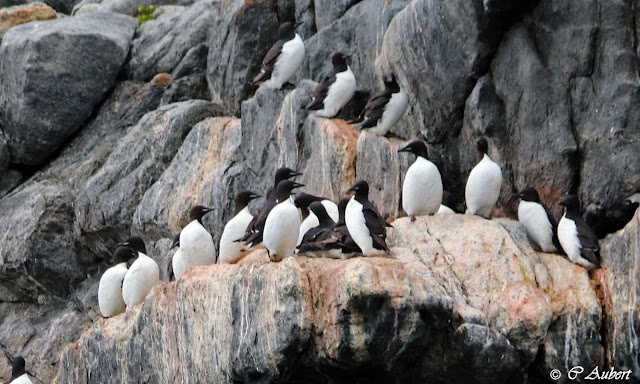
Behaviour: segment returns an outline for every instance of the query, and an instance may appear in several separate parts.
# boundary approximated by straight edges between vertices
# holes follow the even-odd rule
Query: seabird
[[[383,76],[384,90],[374,95],[367,103],[364,110],[359,118],[351,122],[358,123],[357,128],[366,129],[375,134],[386,136],[396,136],[389,133],[390,129],[402,118],[408,107],[408,96],[400,87],[393,72],[388,72]]]
[[[252,248],[258,248],[261,246],[263,239],[263,231],[265,223],[269,213],[277,203],[277,185],[282,181],[303,174],[283,166],[277,170],[274,179],[273,187],[266,193],[267,200],[258,215],[254,217],[247,227],[245,235],[239,241],[245,242],[247,247]]]
[[[301,253],[303,252],[308,254],[318,256],[315,251],[320,251],[323,249],[314,249],[314,245],[321,241],[327,240],[331,235],[331,229],[337,224],[329,215],[323,204],[318,201],[310,203],[309,208],[318,221],[318,225],[308,230],[301,241],[300,246]],[[342,251],[338,248],[334,250],[335,256],[339,256]]]
[[[128,271],[127,262],[137,257],[138,253],[132,248],[126,246],[122,246],[117,248],[113,256],[115,265],[105,271],[100,280],[98,290],[98,302],[100,311],[103,317],[107,318],[112,317],[125,312],[126,306],[123,297],[122,289],[123,281]]]
[[[565,207],[565,212],[558,225],[557,233],[560,244],[571,261],[589,270],[599,267],[600,263],[599,246],[597,237],[580,215],[580,203],[578,197],[574,195],[568,195],[563,198],[559,204]]]
[[[383,255],[389,252],[386,242],[386,228],[387,224],[375,207],[368,199],[369,187],[367,182],[363,180],[358,180],[354,184],[347,192],[356,192],[347,205],[345,216],[345,220],[347,228],[354,242],[361,248],[363,255],[368,256],[374,256]]]
[[[332,201],[323,197],[320,197],[304,193],[299,193],[294,200],[294,204],[299,208],[302,222],[300,228],[300,232],[297,245],[300,245],[301,241],[308,230],[319,225],[319,220],[313,212],[309,210],[309,205],[314,202],[320,202],[325,208],[330,217],[335,221],[337,221],[339,216],[337,205]]]
[[[491,160],[487,154],[488,148],[488,142],[483,136],[477,140],[477,148],[482,158],[480,162],[470,171],[465,190],[465,198],[467,206],[467,214],[473,214],[488,218],[499,197],[502,180],[502,174],[500,166]]]
[[[356,83],[355,76],[346,62],[347,56],[342,53],[335,53],[332,58],[333,68],[329,74],[321,81],[308,105],[305,108],[310,111],[315,109],[317,116],[330,118],[335,116],[339,112],[342,107],[348,103],[354,94],[356,89]]]
[[[244,257],[248,252],[245,243],[236,241],[243,237],[246,232],[247,228],[253,217],[249,211],[249,202],[261,196],[250,191],[242,191],[235,196],[235,213],[233,218],[226,223],[220,241],[218,263],[228,263],[232,264],[236,263]]]
[[[280,89],[285,84],[293,77],[303,62],[305,54],[305,48],[302,38],[296,32],[296,27],[300,24],[295,24],[292,22],[285,22],[280,25],[278,32],[278,40],[267,53],[263,61],[260,73],[253,81],[254,84],[264,81],[263,86],[270,88]]]
[[[12,363],[12,374],[10,379],[7,384],[32,384],[32,382],[29,378],[25,368],[26,363],[23,357],[16,357]]]
[[[404,179],[402,193],[402,206],[404,211],[411,217],[411,221],[415,221],[415,216],[428,215],[436,214],[441,206],[443,194],[443,187],[440,173],[436,165],[427,159],[427,148],[423,141],[418,140],[412,142],[398,151],[413,153],[417,158],[407,171]]]
[[[545,204],[542,203],[536,190],[531,187],[527,187],[514,196],[521,199],[518,208],[518,220],[524,227],[529,238],[534,246],[543,252],[552,253],[557,252],[560,247],[557,236],[557,222]]]
[[[339,257],[346,255],[351,255],[355,253],[361,254],[362,250],[358,246],[353,240],[350,235],[345,222],[345,210],[351,198],[342,198],[338,204],[339,218],[336,224],[327,231],[324,231],[316,235],[313,241],[309,241],[301,245],[300,249],[300,253],[309,253],[313,254],[317,252],[327,252],[328,256]]]
[[[168,275],[169,281],[176,280],[174,269],[174,265],[175,263],[179,264],[175,267],[182,271],[186,270],[184,266],[184,260],[181,254],[180,245],[180,233],[177,233],[174,238],[172,243],[170,249],[178,248],[172,257],[172,262],[168,266]]]
[[[173,259],[173,269],[176,280],[187,270],[193,267],[197,266],[214,264],[216,261],[216,251],[212,236],[204,227],[201,220],[204,215],[212,211],[214,209],[199,205],[192,208],[189,213],[190,219],[190,223],[181,230],[179,242],[180,246],[179,251],[174,254]]]
[[[305,186],[290,180],[283,180],[278,185],[276,190],[277,194],[277,204],[269,213],[264,226],[264,244],[268,251],[271,261],[280,261],[284,258],[293,254],[296,247],[301,222],[299,212],[291,197],[292,189]]]
[[[124,242],[117,245],[117,247],[127,246],[136,251],[138,256],[128,270],[124,278],[122,286],[122,291],[123,299],[128,309],[144,301],[149,292],[159,281],[159,268],[156,262],[146,255],[146,247],[142,239],[136,235],[128,239]]]

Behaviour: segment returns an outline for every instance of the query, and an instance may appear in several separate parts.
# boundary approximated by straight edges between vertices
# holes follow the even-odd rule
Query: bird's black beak
[[[203,208],[203,214],[206,214],[214,210],[213,208]]]
[[[252,194],[254,193],[250,194],[250,197],[249,195],[250,200],[257,199],[262,197],[262,195],[256,194]]]
[[[298,176],[302,176],[303,174],[303,173],[295,171],[291,174],[291,177]]]
[[[302,187],[306,186],[304,184],[296,183],[294,183],[293,188],[293,189]]]
[[[301,21],[294,24],[295,29],[296,28],[297,28],[305,23]]]
[[[398,153],[405,152],[411,152],[410,147],[408,146],[406,146],[398,150]]]
[[[125,242],[117,243],[116,246],[117,247],[129,246],[131,244],[127,241],[123,241]]]
[[[180,242],[179,238],[177,239],[172,242],[171,249],[172,249],[178,246]]]
[[[515,195],[514,193],[514,198],[518,198],[522,199],[523,198],[523,194],[521,193],[516,193]]]

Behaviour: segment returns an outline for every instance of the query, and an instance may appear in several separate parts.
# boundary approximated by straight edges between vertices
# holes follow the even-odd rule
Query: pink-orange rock
[[[56,13],[54,9],[47,5],[41,2],[28,3],[30,4],[21,5],[0,9],[0,42],[7,30],[14,26],[37,20],[47,20],[56,18]]]

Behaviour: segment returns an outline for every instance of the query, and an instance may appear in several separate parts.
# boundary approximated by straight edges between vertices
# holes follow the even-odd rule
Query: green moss
[[[136,14],[131,16],[137,17],[138,21],[139,21],[139,25],[141,25],[148,21],[153,19],[153,14],[156,8],[157,7],[153,6],[139,5],[138,9]]]

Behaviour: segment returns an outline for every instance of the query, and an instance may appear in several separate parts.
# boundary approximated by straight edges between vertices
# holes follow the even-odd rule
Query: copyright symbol
[[[550,373],[550,377],[552,380],[556,380],[560,379],[561,375],[561,372],[557,369],[553,369]]]

